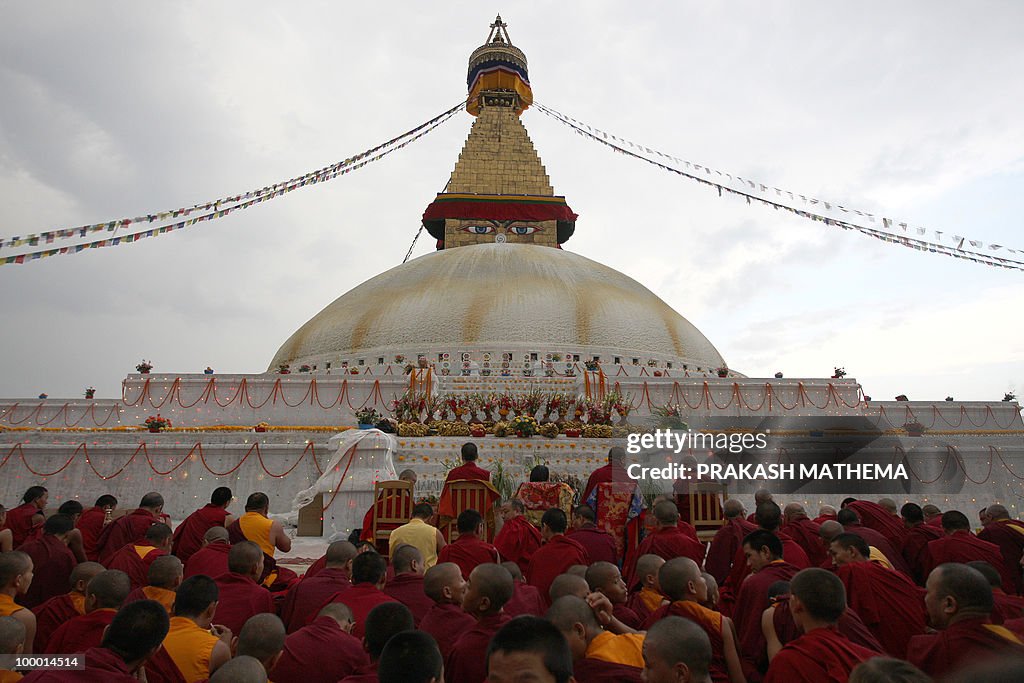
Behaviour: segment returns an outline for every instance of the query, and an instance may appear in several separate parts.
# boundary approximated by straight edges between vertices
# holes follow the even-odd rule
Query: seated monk
[[[863,525],[881,534],[888,542],[891,548],[898,548],[906,537],[907,530],[901,518],[896,512],[895,502],[887,498],[883,498],[877,503],[864,500],[857,500],[847,503],[843,508],[855,512]],[[869,544],[873,544],[869,539]]]
[[[256,581],[263,573],[264,554],[258,545],[250,541],[241,541],[232,546],[228,555],[228,572],[214,578],[220,596],[216,620],[234,633],[238,633],[249,618],[257,614],[276,612],[271,592]]]
[[[75,566],[70,575],[70,592],[55,596],[34,609],[36,620],[36,627],[34,643],[31,649],[35,652],[42,652],[52,635],[60,625],[74,617],[85,614],[85,589],[90,580],[105,569],[100,564],[93,562],[85,562]]]
[[[22,675],[14,670],[14,656],[23,654],[26,643],[26,632],[25,627],[22,623],[10,616],[0,617],[0,683],[14,683],[22,679]]]
[[[703,565],[705,551],[705,547],[678,528],[679,514],[675,504],[667,499],[654,505],[654,516],[657,521],[657,528],[643,540],[635,552],[636,556],[651,554],[657,555],[667,560],[679,557],[688,557],[699,565]],[[630,584],[636,583],[636,561],[634,560],[625,573]]]
[[[96,575],[88,584],[86,590],[85,615],[75,617],[61,625],[50,638],[45,649],[45,654],[66,654],[82,652],[100,645],[104,629],[110,625],[116,613],[124,603],[131,589],[129,579],[125,573],[115,570],[107,570]]]
[[[632,629],[639,629],[643,623],[635,612],[627,606],[628,596],[627,588],[616,565],[606,562],[593,562],[587,570],[585,577],[590,593],[599,593],[605,596],[611,604],[613,616],[621,622]]]
[[[445,679],[465,683],[484,683],[487,677],[486,659],[480,655],[486,651],[490,641],[500,628],[510,621],[510,617],[502,611],[505,605],[511,598],[514,590],[512,576],[499,565],[487,563],[477,566],[470,575],[469,582],[462,601],[463,610],[475,618],[476,624],[464,632],[452,645],[445,663]]]
[[[338,683],[378,683],[379,679],[377,671],[380,658],[386,645],[391,638],[400,633],[413,630],[413,618],[408,609],[400,603],[395,602],[378,605],[371,610],[366,619],[365,635],[363,639],[363,646],[369,656],[370,663],[357,669],[350,675],[341,679]]]
[[[435,640],[443,657],[447,657],[455,641],[466,631],[475,625],[476,620],[462,609],[462,601],[467,585],[459,567],[453,563],[440,563],[427,570],[424,577],[424,593],[435,603],[420,622],[419,629],[432,636]]]
[[[499,509],[499,514],[503,521],[503,525],[494,538],[494,545],[503,559],[516,563],[523,572],[527,566],[533,554],[542,544],[542,540],[539,530],[529,521],[525,515],[526,510],[522,501],[514,498],[504,501]]]
[[[994,504],[987,508],[988,523],[977,535],[979,539],[992,543],[998,546],[1003,557],[1004,565],[1014,578],[1016,593],[1020,594],[1024,593],[1024,578],[1021,571],[1021,561],[1024,554],[1024,522],[1010,518],[1008,510],[1002,504]]]
[[[104,494],[97,499],[93,507],[83,511],[76,523],[76,527],[82,535],[83,549],[88,560],[96,562],[98,550],[98,540],[104,527],[113,521],[112,512],[116,509],[118,502],[115,496],[108,494]]]
[[[387,564],[385,559],[375,552],[359,553],[352,561],[351,579],[352,585],[335,593],[327,599],[326,603],[341,602],[347,605],[352,611],[355,622],[352,634],[358,638],[365,636],[366,620],[371,610],[381,603],[399,602],[383,591],[386,584]]]
[[[500,556],[494,545],[481,540],[484,530],[484,519],[477,510],[468,509],[460,513],[457,520],[458,537],[439,551],[438,556],[438,562],[452,562],[458,565],[462,571],[464,577],[468,578],[474,568],[480,564],[489,563],[500,563]]]
[[[744,519],[745,511],[741,502],[737,499],[727,499],[723,506],[723,511],[725,522],[715,534],[710,544],[706,560],[704,564],[706,570],[710,573],[720,582],[725,581],[731,571],[734,558],[740,556],[740,548],[743,538],[748,534],[757,529],[757,525]]]
[[[227,529],[223,527],[212,527],[204,533],[203,541],[204,545],[190,557],[184,568],[184,578],[202,574],[214,578],[228,571],[228,556],[231,546]]]
[[[589,565],[590,561],[583,546],[570,537],[565,536],[567,522],[565,513],[557,508],[552,508],[545,513],[542,519],[541,535],[545,543],[534,553],[525,575],[528,583],[536,587],[542,596],[546,596],[553,580],[574,565]]]
[[[618,634],[607,631],[601,624],[591,605],[584,599],[569,594],[557,599],[548,610],[546,618],[568,641],[573,660],[573,670],[579,681],[609,681],[613,680],[640,681],[644,663],[642,651],[644,635],[632,633]]]
[[[330,597],[351,586],[352,563],[357,553],[354,545],[346,541],[335,541],[328,546],[326,553],[326,563],[325,568],[312,577],[306,577],[290,586],[281,608],[281,616],[286,628],[287,633],[294,633],[311,622],[311,617]]]
[[[705,571],[702,575],[708,587],[708,597],[702,604],[706,607],[713,610],[718,611],[718,606],[720,602],[719,588],[717,582],[714,577]]]
[[[808,568],[796,574],[791,581],[789,608],[795,623],[803,635],[786,644],[771,661],[765,679],[765,683],[817,683],[821,681],[845,681],[857,664],[882,653],[850,642],[837,630],[837,623],[847,607],[845,589],[842,582],[832,573],[820,568]]]
[[[378,683],[443,683],[443,668],[444,660],[436,642],[429,634],[414,630],[401,632],[393,636],[384,647],[378,665]]]
[[[747,521],[756,524],[758,523],[756,513],[757,507],[763,504],[763,503],[774,502],[772,493],[766,488],[760,488],[755,491],[754,498],[754,512],[747,516]]]
[[[713,683],[743,681],[744,677],[736,642],[735,630],[731,619],[701,605],[707,598],[707,585],[699,568],[691,559],[682,557],[670,560],[663,565],[659,573],[659,583],[671,602],[652,613],[644,625],[647,630],[666,616],[679,616],[690,620],[699,625],[709,637],[712,653],[709,671]]]
[[[30,608],[34,608],[52,598],[65,592],[72,572],[77,563],[75,556],[68,547],[69,537],[74,528],[74,523],[71,515],[61,514],[50,515],[43,526],[43,534],[36,539],[27,542],[19,549],[31,557],[35,568],[32,582],[24,596],[19,599],[19,603]]]
[[[542,616],[546,610],[547,603],[536,588],[526,583],[522,572],[517,564],[513,562],[502,562],[501,566],[509,572],[513,579],[513,595],[504,608],[505,612],[512,618],[523,615]]]
[[[434,516],[433,507],[428,503],[417,503],[412,509],[412,516],[408,523],[402,525],[392,531],[389,537],[389,547],[395,547],[404,544],[412,545],[419,550],[424,559],[424,568],[429,569],[437,563],[438,554],[447,544],[442,532],[428,521]]]
[[[194,512],[178,525],[174,532],[171,552],[184,563],[204,545],[204,536],[207,530],[213,527],[227,527],[236,519],[226,511],[233,499],[233,495],[231,489],[227,487],[217,487],[213,492],[209,503]]]
[[[374,539],[374,525],[375,519],[386,515],[394,517],[394,512],[401,509],[410,510],[415,503],[411,494],[404,491],[397,494],[380,490],[378,499],[370,506],[364,516],[360,532],[359,540],[373,543],[378,551],[386,555],[388,554],[388,539]],[[417,475],[413,469],[405,469],[399,475],[398,480],[415,485],[417,481]],[[388,511],[393,513],[388,515]]]
[[[573,509],[571,520],[571,528],[566,532],[584,548],[592,562],[605,561],[618,564],[618,552],[615,538],[606,531],[597,527],[596,522],[596,515],[593,509],[587,505],[580,505]]]
[[[233,636],[231,630],[221,625],[214,625],[215,614],[218,608],[219,590],[213,579],[204,575],[197,575],[184,580],[178,589],[173,615],[170,619],[169,631],[164,641],[164,648],[186,682],[191,683],[207,679],[231,658],[230,646]]]
[[[690,620],[670,615],[656,623],[646,635],[644,643],[644,680],[650,683],[660,680],[693,681],[707,681],[712,649],[708,637],[701,627]]]
[[[898,545],[894,546],[885,535],[878,531],[862,524],[859,516],[854,507],[855,503],[839,511],[837,521],[842,525],[845,532],[858,534],[867,542],[869,546],[876,549],[886,560],[890,567],[910,577],[911,573],[910,569],[903,559],[902,554],[895,549]]]
[[[901,553],[911,573],[911,577],[917,585],[923,586],[930,563],[930,557],[928,553],[928,543],[942,536],[942,530],[933,526],[925,524],[922,508],[913,502],[903,505],[900,511],[904,524],[907,528],[907,534],[900,548]]]
[[[941,518],[943,513],[938,507],[933,504],[927,504],[922,507],[926,525],[927,524],[941,528]]]
[[[970,530],[970,522],[962,512],[954,510],[942,514],[942,525],[944,536],[928,543],[928,552],[930,561],[929,570],[944,563],[965,563],[976,560],[988,562],[998,570],[1002,578],[1002,586],[1004,591],[1010,594],[1016,594],[1016,572],[1012,572],[1005,566],[999,546],[980,539],[973,535]]]
[[[252,657],[261,663],[266,674],[272,671],[282,656],[286,636],[283,623],[276,615],[264,613],[255,615],[246,621],[235,642],[235,657]]]
[[[103,527],[97,540],[96,547],[96,554],[97,560],[106,567],[113,555],[126,545],[143,539],[148,528],[154,524],[158,523],[163,512],[164,500],[160,493],[151,492],[144,495],[140,502],[139,507],[126,515],[118,518]]]
[[[24,492],[21,505],[6,511],[5,527],[11,531],[13,548],[19,548],[26,541],[36,528],[41,527],[45,520],[44,511],[48,502],[48,492],[46,488],[41,486],[31,486]]]
[[[433,605],[433,601],[424,593],[424,563],[421,553],[416,547],[409,545],[402,545],[392,549],[391,561],[393,576],[386,584],[384,592],[407,607],[413,615],[414,625],[418,626],[421,620]]]
[[[143,540],[127,544],[111,557],[106,567],[125,572],[129,577],[133,590],[144,587],[147,583],[149,568],[155,559],[168,554],[172,541],[172,533],[170,527],[160,522],[152,525],[147,529]]]
[[[598,485],[603,483],[624,482],[631,481],[623,464],[626,458],[626,452],[624,448],[616,446],[610,449],[607,458],[607,464],[592,472],[581,495],[580,500],[588,503]]]
[[[2,505],[0,505],[0,553],[10,552],[13,548],[13,534],[10,528],[6,528],[6,508]]]
[[[787,504],[783,510],[784,522],[780,530],[794,540],[806,552],[811,567],[819,567],[827,557],[827,552],[820,541],[818,533],[820,526],[809,519],[802,505],[798,503],[793,502]]]
[[[1024,617],[1024,597],[1006,594],[1002,589],[1001,583],[1002,579],[997,570],[988,563],[981,561],[973,561],[966,564],[980,572],[989,583],[993,596],[993,610],[990,616],[992,623],[999,624]]]
[[[569,485],[563,482],[551,482],[549,468],[544,465],[537,465],[531,469],[528,482],[521,483],[513,497],[523,504],[526,517],[531,524],[539,526],[541,517],[546,510],[555,507],[563,510],[568,517],[571,513],[573,500],[575,493]]]
[[[282,656],[273,671],[273,680],[277,683],[316,683],[320,681],[332,683],[352,674],[371,663],[361,641],[351,635],[353,620],[350,608],[342,603],[331,603],[320,610],[312,622],[286,637]],[[311,677],[310,662],[316,662],[316,675]],[[323,657],[324,653],[331,653],[330,657]]]
[[[870,550],[863,538],[856,534],[843,533],[832,539],[829,550],[836,568],[836,573],[844,585],[849,606],[853,608],[885,649],[886,654],[903,658],[910,638],[924,632],[926,618],[920,590],[902,573],[887,569],[869,560]]]
[[[762,627],[768,646],[768,656],[771,661],[784,645],[798,638],[802,634],[793,618],[789,605],[790,589],[789,582],[779,582],[770,589],[771,605],[762,615]],[[884,648],[852,608],[847,607],[837,622],[836,627],[839,633],[852,643],[880,653],[884,652]],[[772,590],[779,586],[779,590]]]
[[[11,616],[24,626],[26,632],[25,649],[25,654],[33,654],[32,645],[35,637],[36,619],[32,611],[16,603],[14,598],[24,595],[32,582],[34,566],[31,558],[27,554],[17,551],[11,551],[0,554],[0,617]]]
[[[837,516],[837,511],[832,505],[823,505],[819,507],[818,516],[812,520],[815,524],[820,524],[826,521],[835,521]]]
[[[548,593],[548,602],[552,603],[561,597],[568,595],[572,595],[585,600],[590,593],[589,586],[584,577],[573,573],[564,573],[553,580]]]
[[[933,683],[933,679],[905,660],[882,656],[869,659],[857,665],[851,673],[848,683]],[[967,681],[986,680],[985,678],[973,678],[961,680],[956,683],[966,683]]]
[[[276,549],[288,553],[291,549],[291,539],[285,532],[282,525],[279,521],[269,519],[269,498],[264,492],[252,493],[247,499],[244,514],[228,526],[229,538],[233,544],[246,540],[256,543],[264,554],[262,574],[258,582],[273,591],[286,590],[298,577],[294,572],[284,567],[278,567],[275,558]]]
[[[983,574],[963,564],[949,563],[939,566],[930,573],[926,583],[925,605],[931,625],[940,631],[936,634],[917,635],[910,640],[905,658],[926,673],[936,678],[948,676],[968,665],[981,663],[990,660],[1024,657],[1024,645],[1016,635],[1004,627],[992,624],[989,618],[993,605],[991,589]]]
[[[556,682],[573,680],[574,672],[577,680],[584,680],[574,669],[572,654],[565,639],[551,623],[539,617],[525,617],[506,624],[495,635],[486,649],[488,683],[518,683],[522,681],[552,681]]]
[[[658,582],[659,571],[665,563],[664,558],[653,554],[639,556],[636,566],[636,576],[633,584],[629,588],[629,598],[626,605],[639,617],[641,624],[645,623],[650,615],[664,604],[667,604]]]
[[[461,448],[461,456],[463,464],[450,470],[446,476],[445,484],[455,481],[470,480],[490,481],[490,472],[479,467],[475,464],[478,458],[478,450],[476,444],[467,441]]]
[[[153,600],[161,604],[167,610],[168,614],[172,614],[177,589],[183,580],[183,567],[180,559],[172,555],[165,555],[155,559],[149,566],[147,578],[147,585],[132,591],[125,600],[126,603],[142,600]]]

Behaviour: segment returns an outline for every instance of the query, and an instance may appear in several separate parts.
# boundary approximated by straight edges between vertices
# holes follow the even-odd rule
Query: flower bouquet
[[[382,419],[382,415],[372,408],[363,408],[356,411],[355,416],[360,429],[369,429],[374,427]]]
[[[538,429],[538,423],[534,417],[526,415],[519,415],[511,420],[508,426],[509,430],[513,432],[520,438],[527,438],[537,433]]]
[[[302,373],[307,373],[311,372],[312,368],[309,364],[302,364],[299,368],[299,372]]]
[[[85,389],[84,396],[87,399],[94,399],[96,389],[92,387],[87,387],[89,388]]]
[[[254,432],[261,433],[266,432],[269,425],[267,422],[260,422],[254,426]]]
[[[153,367],[151,361],[142,360],[140,363],[135,366],[137,371],[142,374],[149,374]]]
[[[724,378],[728,377],[729,372],[729,368],[724,365],[719,367],[715,371],[719,378]]]
[[[151,416],[146,419],[144,424],[151,433],[157,433],[172,426],[171,421],[162,417],[159,413],[155,416]]]

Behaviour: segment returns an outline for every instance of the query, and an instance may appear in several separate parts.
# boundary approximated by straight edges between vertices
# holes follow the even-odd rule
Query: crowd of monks
[[[980,681],[1024,681],[1024,525],[999,504],[985,506],[974,524],[961,510],[847,498],[838,509],[823,505],[814,518],[797,502],[778,504],[767,490],[758,491],[751,515],[736,498],[716,502],[724,519],[711,532],[692,526],[678,496],[660,496],[644,512],[644,536],[626,542],[601,527],[599,485],[623,481],[623,450],[614,447],[569,510],[552,506],[531,522],[529,495],[499,502],[496,534],[488,510],[461,509],[442,492],[440,510],[425,502],[412,505],[408,522],[391,529],[384,545],[362,533],[332,543],[301,577],[276,563],[275,556],[291,550],[291,538],[268,514],[269,496],[252,492],[237,517],[229,511],[234,495],[225,486],[172,530],[159,493],[148,493],[125,515],[114,495],[101,496],[89,510],[69,499],[50,515],[48,490],[37,485],[27,489],[21,504],[0,514],[0,681],[85,681],[343,683],[470,683],[690,681],[773,683]],[[83,670],[16,670],[13,657],[81,654]],[[489,482],[490,473],[476,464],[476,449],[469,443],[445,482]],[[363,522],[374,527],[375,503]]]

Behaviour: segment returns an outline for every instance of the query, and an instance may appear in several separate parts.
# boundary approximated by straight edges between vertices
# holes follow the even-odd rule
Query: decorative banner
[[[152,223],[188,215],[197,211],[207,211],[200,216],[120,236],[57,248],[19,254],[0,259],[0,265],[18,264],[51,256],[78,253],[87,249],[106,247],[129,243],[225,216],[238,209],[245,209],[261,202],[273,199],[298,188],[326,181],[360,168],[405,147],[444,123],[461,110],[465,101],[409,131],[360,154],[307,174],[257,190],[196,205],[192,207],[165,211],[134,218],[125,218],[76,228],[62,229],[20,237],[0,240],[0,247],[36,246],[42,241],[50,245],[54,240],[81,237],[103,230],[110,232],[139,223]]]
[[[876,216],[871,213],[853,209],[767,185],[687,161],[629,141],[583,123],[534,101],[534,106],[544,114],[575,130],[579,135],[592,139],[619,152],[716,189],[720,196],[725,192],[745,198],[748,204],[753,200],[776,209],[784,209],[802,217],[821,222],[828,226],[857,231],[871,237],[917,250],[940,254],[987,265],[1024,271],[1024,261],[1000,257],[993,254],[963,249],[965,244],[975,249],[985,248],[984,242],[957,235],[947,235],[957,246],[950,246],[921,239],[929,231],[924,228],[882,217],[881,224],[884,229],[871,228],[849,219],[841,219],[826,215],[818,209],[812,210],[799,209],[777,200],[767,198],[773,191],[776,197],[786,196],[793,201],[797,199],[810,206],[821,207],[830,212],[834,209],[866,218],[868,223],[876,223]],[[743,189],[730,188],[723,180],[713,181],[659,162],[627,149],[617,143],[628,146],[640,152],[658,156],[710,176],[723,177],[738,183]],[[1004,250],[1008,253],[1024,255],[1024,250],[1010,248],[996,244],[988,244],[989,251]],[[895,224],[905,233],[912,229],[918,238],[887,232]],[[935,240],[942,240],[946,232],[934,230]],[[751,192],[758,192],[766,196],[757,196]]]

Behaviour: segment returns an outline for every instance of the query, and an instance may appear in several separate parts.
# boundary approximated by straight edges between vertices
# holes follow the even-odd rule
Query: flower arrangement
[[[903,429],[911,436],[920,435],[926,431],[926,427],[917,420],[908,422],[903,425]]]
[[[398,354],[394,356],[394,363],[398,364],[402,364],[405,363],[406,357],[402,354]]]
[[[727,377],[729,372],[729,368],[725,365],[724,365],[715,369],[716,374],[720,377],[723,378]]]
[[[204,370],[204,374],[209,375],[210,375],[214,374],[214,370],[211,366],[207,366]]]
[[[537,433],[538,429],[538,425],[537,421],[534,417],[527,415],[519,415],[511,420],[509,424],[509,429],[520,437],[528,437]]]
[[[290,374],[291,370],[290,369],[290,363],[283,363],[278,365],[278,374]]]
[[[394,400],[391,405],[390,410],[394,413],[396,421],[400,423],[411,422],[419,422],[421,414],[426,410],[426,399],[421,395],[416,395],[413,391],[408,391],[401,397]]]
[[[1016,394],[1012,391],[1005,393],[1002,402],[1014,402],[1017,398]]]
[[[585,362],[585,366],[588,372],[589,371],[595,372],[600,370],[600,363],[595,360],[589,360]]]
[[[96,389],[90,386],[91,387],[86,388],[84,392],[84,397],[87,399],[93,399],[95,395]]]
[[[653,359],[649,359],[647,362],[647,366],[650,367],[656,367],[657,365],[657,360]]]
[[[832,377],[833,379],[837,379],[845,377],[847,373],[843,367],[834,367],[834,373]]]
[[[681,410],[679,404],[667,403],[661,406],[656,406],[652,409],[652,413],[656,418],[656,424],[658,428],[678,430],[687,430],[689,425],[682,419]]]
[[[299,368],[299,372],[302,373],[307,373],[311,372],[312,368],[309,364],[302,364]]]
[[[137,371],[142,374],[149,374],[153,367],[151,361],[142,360],[140,363],[135,366]]]
[[[261,433],[266,432],[268,427],[271,426],[266,422],[259,422],[254,428],[254,432]]]
[[[150,432],[159,432],[172,426],[171,421],[162,417],[159,413],[155,416],[151,416],[146,419],[143,425],[148,428]]]
[[[383,416],[374,409],[372,408],[363,408],[356,411],[355,416],[359,424],[364,425],[375,425],[382,420]]]
[[[561,362],[563,357],[562,354],[558,353],[552,353],[551,356],[551,361],[554,362]]]

